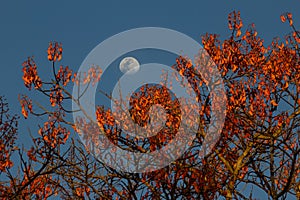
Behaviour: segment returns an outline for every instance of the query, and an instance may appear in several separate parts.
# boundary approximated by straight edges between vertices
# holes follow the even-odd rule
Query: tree
[[[28,58],[23,64],[23,82],[29,90],[33,89],[48,98],[50,106],[33,103],[31,99],[25,95],[19,97],[23,116],[27,118],[28,114],[45,117],[45,123],[39,127],[38,136],[32,136],[33,146],[28,150],[17,148],[14,143],[17,131],[17,117],[8,117],[6,103],[0,98],[1,118],[0,122],[1,134],[0,174],[1,178],[0,195],[2,199],[46,199],[54,195],[67,199],[209,199],[217,198],[230,199],[252,199],[253,189],[249,194],[241,188],[259,188],[273,199],[286,199],[288,195],[300,198],[300,160],[299,131],[300,99],[300,49],[300,32],[295,29],[291,13],[286,13],[280,17],[283,22],[288,21],[293,33],[287,35],[284,43],[275,38],[271,45],[266,47],[253,25],[244,31],[240,13],[234,11],[228,16],[229,26],[232,34],[230,38],[221,42],[216,34],[207,34],[201,38],[205,51],[200,51],[195,67],[185,56],[178,57],[172,67],[178,71],[180,76],[186,76],[195,93],[200,106],[199,129],[194,130],[196,137],[190,149],[178,159],[162,169],[145,173],[131,173],[119,171],[106,165],[89,154],[91,145],[97,145],[98,134],[104,134],[111,142],[128,151],[143,153],[159,149],[169,142],[176,133],[181,116],[185,113],[180,112],[178,101],[172,97],[166,87],[155,85],[147,85],[139,89],[129,101],[130,116],[123,115],[121,108],[116,115],[103,107],[97,107],[96,111],[97,121],[77,119],[76,125],[67,117],[76,110],[70,110],[67,103],[72,101],[80,105],[80,98],[74,98],[68,87],[72,82],[88,87],[101,79],[102,70],[96,65],[84,74],[76,74],[67,66],[57,68],[57,64],[62,58],[62,45],[58,43],[50,43],[48,49],[48,59],[51,63],[53,76],[50,80],[45,80],[38,75],[38,68],[33,58]],[[226,119],[220,138],[209,155],[200,158],[197,153],[202,144],[212,118],[210,112],[213,105],[205,84],[210,74],[197,74],[195,68],[205,65],[211,61],[215,63],[222,76],[225,85],[227,100]],[[159,126],[160,121],[154,121],[161,113],[151,111],[151,105],[159,104],[166,110],[165,123],[157,135],[143,139],[127,136],[120,128],[120,122],[125,123],[132,119],[142,128],[151,121],[152,126]],[[18,164],[19,174],[11,173],[13,161],[10,157],[13,152],[18,152],[20,163]],[[94,133],[82,135],[86,144],[69,136],[75,133]],[[212,60],[203,60],[208,53]],[[119,114],[121,121],[114,119]]]
[[[227,186],[227,199],[240,194],[236,190],[239,182],[250,183],[259,187],[274,199],[285,198],[288,193],[299,196],[299,151],[299,47],[299,33],[294,27],[291,13],[283,14],[280,19],[288,19],[293,30],[292,34],[287,36],[285,44],[276,38],[269,47],[264,47],[262,39],[258,37],[253,24],[241,37],[242,22],[238,13],[234,12],[229,15],[229,27],[232,31],[232,37],[221,44],[213,35],[204,37],[203,43],[208,52],[216,62],[228,87],[229,93],[229,98],[227,114],[228,119],[225,124],[224,139],[220,141],[220,150],[216,149],[216,155],[218,159],[222,160],[227,172],[231,173]],[[233,156],[223,155],[225,151],[231,150]]]

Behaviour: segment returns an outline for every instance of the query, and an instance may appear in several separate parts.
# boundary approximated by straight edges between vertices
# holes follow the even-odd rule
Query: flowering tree
[[[56,195],[66,199],[179,199],[211,199],[215,198],[234,199],[252,199],[252,188],[259,188],[273,199],[286,199],[288,195],[300,198],[300,160],[299,131],[300,101],[300,33],[294,26],[291,13],[286,13],[280,17],[283,22],[288,21],[293,33],[286,36],[284,43],[275,38],[271,45],[266,47],[253,25],[244,31],[239,12],[231,12],[228,17],[229,29],[233,32],[229,39],[220,42],[217,35],[207,33],[202,39],[205,51],[200,51],[194,67],[187,57],[179,56],[172,67],[179,72],[179,76],[186,76],[196,95],[196,99],[200,106],[198,122],[200,126],[197,130],[192,130],[196,135],[190,149],[174,162],[159,170],[143,173],[131,173],[119,171],[106,165],[89,154],[92,145],[97,145],[98,136],[103,133],[111,142],[123,149],[143,153],[154,151],[166,145],[176,134],[183,113],[187,108],[179,109],[179,102],[171,96],[167,87],[148,85],[141,88],[129,100],[129,116],[123,115],[123,112],[114,113],[110,110],[100,106],[96,110],[96,122],[85,111],[81,110],[90,121],[79,119],[74,123],[67,117],[77,110],[69,110],[68,102],[73,102],[80,108],[80,94],[76,99],[69,90],[69,84],[81,84],[88,88],[100,80],[102,72],[100,67],[95,66],[83,74],[76,74],[67,66],[57,66],[62,57],[62,45],[58,43],[50,43],[47,53],[52,66],[53,77],[46,81],[38,75],[38,67],[33,58],[28,58],[23,64],[23,78],[25,86],[30,90],[34,90],[49,99],[49,106],[35,103],[26,95],[19,96],[23,116],[27,118],[29,113],[36,116],[44,116],[45,123],[39,127],[38,135],[32,138],[33,144],[29,150],[20,149],[15,146],[17,127],[17,117],[9,117],[6,103],[0,98],[0,149],[0,174],[1,178],[0,197],[6,199],[34,198],[43,199]],[[196,73],[195,68],[208,61],[204,59],[207,52],[218,68],[224,81],[227,99],[226,120],[219,140],[210,153],[203,158],[196,155],[203,142],[211,120],[211,102],[205,80],[210,76]],[[162,126],[157,135],[144,138],[127,136],[120,127],[120,123],[127,124],[131,119],[142,128],[151,123],[149,134],[158,126]],[[164,115],[151,110],[152,105],[159,105],[165,110],[164,123],[154,120]],[[72,133],[80,133],[86,144],[71,137]],[[20,163],[10,158],[13,151],[18,153]],[[19,170],[18,174],[12,172],[13,162]],[[248,193],[243,190],[244,186],[248,189]],[[120,120],[114,119],[118,115]],[[126,127],[130,130],[134,127]]]

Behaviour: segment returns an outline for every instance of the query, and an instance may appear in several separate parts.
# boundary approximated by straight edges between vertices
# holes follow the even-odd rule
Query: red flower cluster
[[[50,61],[57,62],[55,61],[60,61],[62,57],[62,50],[63,52],[62,44],[60,43],[55,42],[54,45],[51,41],[49,44],[49,46],[47,51],[48,55],[48,60]]]
[[[42,137],[44,141],[47,145],[45,146],[52,146],[50,147],[55,148],[58,146],[56,145],[64,144],[68,138],[70,134],[70,131],[64,127],[63,127],[60,125],[55,126],[55,122],[53,121],[49,121],[45,122],[43,127],[40,128],[38,132]]]
[[[54,107],[57,103],[60,106],[63,100],[63,95],[62,90],[59,86],[58,83],[53,90],[53,88],[49,89],[51,90],[50,96],[49,94],[51,106],[53,106]]]
[[[41,88],[42,84],[42,82],[40,78],[37,74],[37,67],[33,59],[33,58],[30,57],[22,64],[23,68],[23,75],[22,79],[24,80],[24,83],[27,88],[31,89],[32,84],[34,85],[35,89]]]
[[[56,79],[58,82],[62,81],[62,83],[65,87],[71,79],[72,73],[72,69],[71,71],[67,65],[65,68],[62,66],[60,66],[60,68],[58,72],[57,71]]]

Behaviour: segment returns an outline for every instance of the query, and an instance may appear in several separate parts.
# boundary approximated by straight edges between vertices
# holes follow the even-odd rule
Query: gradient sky
[[[115,34],[132,28],[152,26],[168,28],[182,32],[200,42],[202,34],[209,33],[217,33],[224,39],[231,35],[227,27],[227,14],[234,10],[239,10],[245,26],[254,22],[259,35],[265,39],[265,44],[269,44],[272,39],[277,36],[281,38],[291,31],[289,26],[280,22],[280,15],[285,12],[292,12],[295,24],[298,28],[300,24],[300,1],[276,1],[272,0],[236,1],[202,1],[198,0],[188,1],[172,1],[160,0],[144,1],[138,0],[82,1],[60,1],[56,0],[48,1],[32,0],[34,1],[2,1],[0,7],[0,22],[1,26],[0,37],[1,44],[0,51],[1,65],[0,82],[1,86],[0,95],[5,95],[13,113],[20,113],[20,107],[17,98],[19,94],[29,94],[23,83],[22,78],[21,64],[29,56],[34,56],[39,68],[46,68],[41,73],[41,77],[46,77],[51,65],[47,60],[46,53],[49,41],[55,41],[62,42],[64,50],[62,64],[70,66],[74,71],[78,69],[84,59],[91,50],[102,41]],[[20,128],[29,126],[32,122],[20,119]]]

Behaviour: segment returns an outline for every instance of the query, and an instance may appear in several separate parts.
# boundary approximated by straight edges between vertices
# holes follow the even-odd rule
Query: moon
[[[125,57],[125,59],[124,57],[120,63],[119,67],[121,71],[122,72],[126,74],[133,74],[140,70],[140,65],[137,59],[133,57]]]

